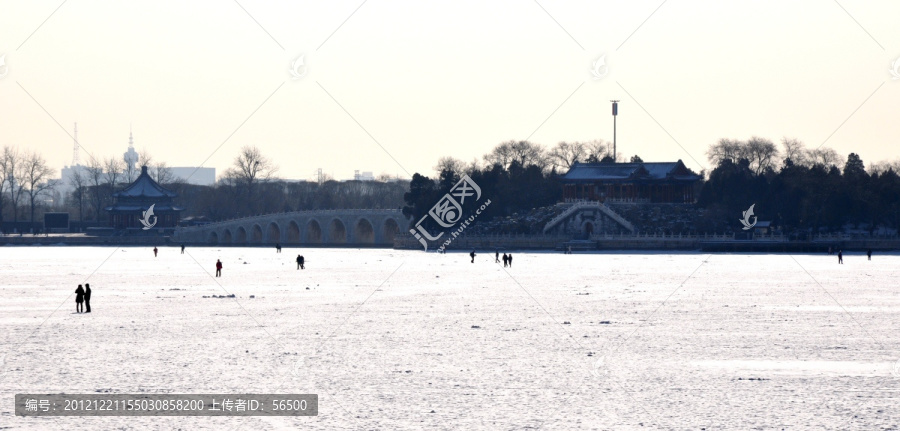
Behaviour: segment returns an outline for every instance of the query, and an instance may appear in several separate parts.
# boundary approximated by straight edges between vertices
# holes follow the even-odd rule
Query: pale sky
[[[866,162],[897,158],[900,139],[900,80],[892,80],[890,69],[900,55],[900,2],[847,0],[785,1],[426,1],[144,1],[67,1],[0,1],[0,76],[0,144],[40,150],[56,169],[72,163],[72,124],[78,122],[81,158],[120,156],[127,148],[129,125],[133,126],[136,149],[145,148],[171,166],[205,166],[225,170],[243,145],[256,145],[279,165],[281,178],[312,179],[317,167],[339,179],[352,177],[354,169],[409,177],[414,171],[431,175],[438,158],[479,159],[501,141],[527,139],[550,147],[560,141],[613,139],[609,99],[619,99],[618,153],[651,161],[683,160],[692,169],[708,168],[705,149],[720,138],[746,139],[755,134],[778,142],[783,136],[799,138],[810,147],[830,146],[843,155],[858,151]],[[604,54],[608,69],[602,79],[593,80],[592,63]],[[304,54],[303,77],[293,80],[289,65]]]

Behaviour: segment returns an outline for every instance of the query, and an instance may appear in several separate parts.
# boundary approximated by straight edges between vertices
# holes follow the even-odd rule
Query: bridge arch
[[[301,243],[301,232],[298,224],[295,220],[291,220],[287,225],[286,236],[286,242],[291,243]]]
[[[235,243],[243,244],[247,242],[247,233],[246,229],[242,226],[241,226],[237,228],[237,233],[235,241]]]
[[[347,236],[347,230],[345,224],[338,218],[333,218],[329,225],[329,243],[346,243],[348,239]]]
[[[268,226],[266,240],[270,243],[277,243],[281,242],[281,228],[277,223],[273,221]]]
[[[262,243],[263,241],[263,231],[261,227],[257,224],[254,224],[251,229],[251,242],[256,243]]]
[[[227,229],[224,229],[222,237],[223,237],[223,243],[230,244],[233,242],[233,236],[231,230],[226,228]]]
[[[353,243],[374,244],[375,240],[375,231],[371,222],[366,217],[361,217],[356,222],[353,232]]]
[[[395,236],[400,232],[400,228],[398,222],[393,218],[387,218],[383,224],[382,229],[383,238],[383,242],[385,242],[393,244]]]
[[[311,243],[323,243],[323,234],[321,226],[316,219],[312,219],[308,221],[306,229],[306,242]]]
[[[208,243],[213,244],[218,244],[219,240],[218,234],[214,231],[210,231],[208,238]]]

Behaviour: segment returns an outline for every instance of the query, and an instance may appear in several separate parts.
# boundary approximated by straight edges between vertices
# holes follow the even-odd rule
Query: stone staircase
[[[571,205],[569,208],[552,219],[545,225],[543,232],[546,233],[557,225],[570,217],[580,211],[587,210],[599,210],[604,214],[630,232],[634,233],[635,229],[633,225],[614,211],[604,204],[598,201],[580,201]]]

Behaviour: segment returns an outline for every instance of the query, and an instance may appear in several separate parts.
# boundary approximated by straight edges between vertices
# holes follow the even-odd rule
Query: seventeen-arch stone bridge
[[[268,244],[343,245],[393,246],[395,236],[399,233],[407,230],[409,221],[400,210],[351,210],[321,210],[289,212],[248,217],[207,224],[202,226],[176,228],[172,241],[198,244],[243,245]]]

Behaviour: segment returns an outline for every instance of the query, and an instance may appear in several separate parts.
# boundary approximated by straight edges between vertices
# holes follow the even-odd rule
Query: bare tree
[[[900,159],[892,161],[881,161],[870,164],[868,170],[870,174],[882,174],[890,170],[896,173],[900,174]]]
[[[234,185],[237,190],[243,191],[246,200],[244,208],[252,213],[256,206],[256,201],[254,193],[259,183],[265,183],[274,178],[277,168],[273,162],[262,154],[257,147],[246,146],[241,149],[240,154],[234,159],[233,166],[226,171],[224,176],[227,181]]]
[[[499,165],[504,168],[508,167],[513,158],[511,146],[514,141],[508,141],[498,145],[489,153],[484,156],[485,162],[489,165]]]
[[[93,158],[91,158],[85,168],[86,176],[86,182],[92,189],[93,204],[95,213],[95,220],[100,221],[100,213],[102,205],[103,195],[101,190],[104,179],[103,167],[100,162]]]
[[[8,146],[5,146],[0,154],[0,223],[3,219],[3,207],[5,200],[5,191],[7,187],[13,188],[14,184],[14,168],[16,164],[15,160],[18,156],[17,150]]]
[[[46,192],[54,187],[57,182],[50,177],[54,174],[54,170],[50,168],[45,159],[39,153],[35,152],[27,155],[23,158],[23,167],[22,186],[29,198],[30,214],[30,221],[34,223],[34,219],[35,209],[39,198]]]
[[[22,194],[24,190],[25,176],[25,155],[19,152],[17,148],[12,148],[8,155],[7,159],[9,175],[8,180],[10,184],[10,199],[13,211],[13,221],[17,222]]]
[[[548,154],[549,161],[552,166],[558,169],[567,169],[577,162],[583,162],[587,160],[588,154],[586,144],[579,142],[574,142],[570,143],[564,142],[559,142],[556,146],[552,148]]]
[[[105,175],[106,183],[110,185],[111,191],[115,192],[121,175],[125,167],[125,162],[114,157],[112,157],[105,160],[104,163]]]
[[[806,153],[812,165],[821,165],[827,169],[834,165],[840,169],[842,169],[843,161],[841,157],[834,149],[826,147],[822,147],[810,150]]]
[[[121,160],[123,168],[122,172],[123,180],[126,184],[130,184],[136,179],[140,172],[137,165],[129,164],[125,161],[123,155],[123,159]]]
[[[755,172],[756,175],[760,175],[768,169],[774,167],[778,155],[778,151],[774,143],[770,140],[764,138],[753,136],[744,145],[745,149],[744,152],[745,156],[750,162],[751,169]]]
[[[719,165],[723,160],[730,160],[734,162],[746,157],[744,145],[741,141],[724,138],[708,148],[707,155],[709,161],[714,167]]]
[[[138,159],[137,166],[145,166],[150,167],[153,160],[152,156],[147,148],[142,148],[138,153]]]
[[[441,173],[447,170],[451,171],[455,174],[460,177],[464,175],[466,170],[465,163],[458,159],[448,156],[439,159],[437,165],[433,168],[439,177]]]
[[[152,170],[153,176],[155,181],[160,184],[168,184],[172,183],[176,179],[171,169],[166,166],[168,165],[164,162],[157,162],[154,166]]]
[[[539,145],[526,141],[509,141],[501,143],[497,146],[489,153],[484,156],[484,159],[489,165],[498,164],[506,169],[515,161],[524,167],[535,165],[544,168],[547,164],[547,159],[544,148]]]
[[[72,197],[78,202],[79,216],[79,221],[83,221],[85,191],[85,187],[87,184],[87,178],[80,166],[72,166],[72,175],[69,179],[69,185],[73,187]]]
[[[781,143],[784,149],[784,160],[790,159],[793,164],[805,166],[808,164],[807,153],[804,144],[799,139],[783,137]]]
[[[599,139],[585,143],[586,159],[587,162],[595,163],[603,160],[612,161],[613,157],[612,143]],[[620,163],[625,161],[624,155],[616,153],[615,162]]]

